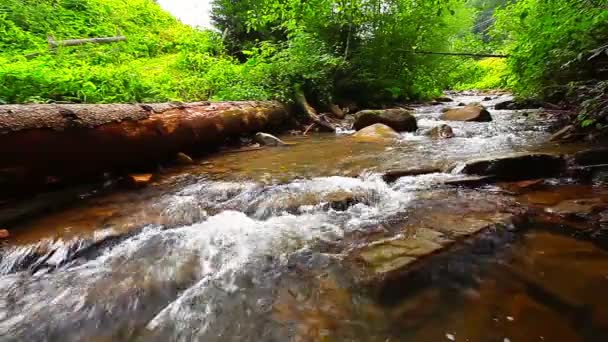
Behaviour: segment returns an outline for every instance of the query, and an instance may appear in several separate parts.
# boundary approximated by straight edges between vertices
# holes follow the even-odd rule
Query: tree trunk
[[[336,129],[331,123],[321,120],[316,111],[308,102],[306,98],[304,93],[300,87],[295,87],[295,95],[296,101],[305,114],[310,120],[318,125],[326,131],[335,132]]]
[[[0,105],[0,187],[25,186],[39,187],[49,183],[93,176],[108,171],[127,169],[136,166],[154,163],[160,160],[171,158],[178,152],[197,151],[209,149],[230,138],[278,127],[284,122],[288,115],[284,106],[277,102],[253,102],[137,104],[111,104],[89,105],[80,104],[58,105],[49,104],[37,105]]]
[[[56,48],[60,46],[75,46],[87,44],[89,43],[94,44],[103,44],[117,42],[122,41],[126,41],[126,37],[122,36],[110,37],[88,38],[78,39],[73,39],[56,41],[52,36],[48,36],[48,41],[49,47],[52,49]]]

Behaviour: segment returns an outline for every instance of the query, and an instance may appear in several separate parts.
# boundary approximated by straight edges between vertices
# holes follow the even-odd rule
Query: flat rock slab
[[[357,278],[364,283],[372,282],[389,277],[406,273],[411,269],[426,264],[426,260],[433,259],[433,255],[448,253],[452,248],[472,239],[484,232],[489,232],[495,230],[506,230],[506,226],[511,225],[518,211],[507,209],[516,206],[512,200],[502,196],[467,190],[453,191],[440,190],[433,193],[428,197],[415,202],[412,212],[400,226],[395,235],[382,237],[374,241],[359,244],[357,248],[352,250],[348,259],[352,260],[354,265],[353,274],[357,274]],[[485,199],[483,203],[475,204]]]

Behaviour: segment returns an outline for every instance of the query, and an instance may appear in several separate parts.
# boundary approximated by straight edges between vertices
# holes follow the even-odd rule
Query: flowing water
[[[234,153],[217,153],[191,166],[166,170],[149,188],[88,197],[76,206],[21,224],[0,252],[0,341],[481,341],[605,341],[608,337],[608,303],[601,290],[608,285],[608,255],[603,244],[574,239],[550,229],[522,226],[510,220],[519,203],[546,205],[542,200],[557,196],[554,205],[571,198],[561,197],[562,179],[543,191],[516,195],[502,187],[490,186],[475,190],[443,185],[446,180],[458,178],[458,174],[438,173],[404,178],[387,185],[380,173],[393,168],[443,167],[474,158],[526,151],[566,153],[581,146],[560,147],[547,143],[549,120],[537,111],[518,112],[492,110],[492,105],[509,97],[505,95],[484,102],[496,119],[490,123],[450,123],[457,137],[447,140],[434,140],[422,133],[440,123],[441,106],[424,106],[416,109],[420,132],[403,134],[400,141],[389,144],[357,143],[346,133],[308,137],[287,137],[295,146]],[[449,248],[452,244],[495,223],[505,229],[489,232],[463,247]],[[575,190],[608,202],[607,192],[601,186]],[[455,103],[482,102],[482,96],[455,96]],[[419,257],[429,261],[404,275],[397,270],[417,264]],[[385,253],[407,247],[407,257]]]

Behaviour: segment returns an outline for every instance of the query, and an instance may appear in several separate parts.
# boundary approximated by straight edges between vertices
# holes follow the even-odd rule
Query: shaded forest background
[[[294,96],[294,87],[301,87],[317,105],[355,101],[368,106],[378,106],[386,103],[424,99],[439,95],[444,89],[507,89],[526,97],[550,97],[562,85],[606,78],[608,50],[608,0],[426,0],[215,0],[213,14],[216,31],[195,29],[181,23],[150,0],[4,0],[0,5],[0,103],[39,103],[62,102],[91,103],[220,100],[257,100],[276,99],[289,102]],[[49,49],[47,38],[51,35],[55,40],[125,35],[126,42]],[[508,59],[435,56],[417,53],[425,51],[497,53],[508,55]],[[580,119],[590,125],[598,121],[584,116]]]

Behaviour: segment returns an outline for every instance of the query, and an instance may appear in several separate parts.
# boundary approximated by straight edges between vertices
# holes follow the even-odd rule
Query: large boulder
[[[401,138],[400,136],[396,131],[389,127],[383,124],[373,124],[375,125],[368,126],[360,130],[353,135],[354,139],[358,141],[369,142],[385,142]]]
[[[474,160],[468,162],[462,167],[461,172],[465,174],[487,176],[494,176],[496,180],[516,181],[521,180],[542,178],[555,176],[564,170],[565,164],[564,159],[558,156],[547,154],[536,154],[516,154],[508,156],[496,158]]]
[[[473,105],[468,105],[462,108],[457,108],[451,109],[445,112],[441,117],[442,120],[451,121],[461,121],[484,122],[489,122],[493,120],[490,114],[483,106],[476,104]]]
[[[376,124],[383,124],[390,127],[398,132],[407,131],[409,132],[418,130],[417,123],[415,117],[408,110],[401,108],[393,108],[395,109],[377,110],[364,110],[355,114],[355,121],[352,127],[357,131],[369,126]]]

